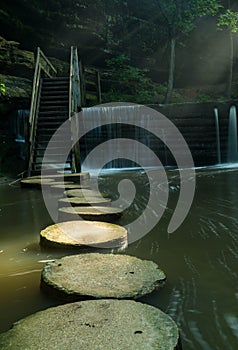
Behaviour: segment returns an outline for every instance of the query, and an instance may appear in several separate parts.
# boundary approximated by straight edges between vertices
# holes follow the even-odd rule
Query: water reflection
[[[167,274],[167,283],[163,289],[141,300],[159,307],[173,317],[180,329],[184,350],[236,350],[238,341],[238,193],[236,184],[238,179],[238,169],[197,169],[197,187],[194,201],[188,216],[178,230],[172,234],[167,234],[167,228],[178,198],[180,186],[178,172],[169,169],[169,202],[163,216],[156,227],[142,239],[129,246],[125,252],[138,257],[155,260]],[[41,251],[38,244],[40,230],[51,222],[42,201],[40,191],[24,190],[1,185],[0,190],[1,194],[0,217],[1,223],[0,246],[0,332],[8,329],[13,322],[24,316],[57,303],[42,294],[39,288],[40,272],[45,260],[53,259],[66,254],[65,252],[51,251]],[[136,183],[137,195],[134,203],[128,210],[121,223],[130,222],[138,213],[142,213],[147,202],[150,189],[145,184],[149,181],[143,173],[137,171],[128,173]],[[116,185],[125,173],[104,174],[100,183],[103,190],[117,195]],[[158,184],[153,184],[155,191]]]

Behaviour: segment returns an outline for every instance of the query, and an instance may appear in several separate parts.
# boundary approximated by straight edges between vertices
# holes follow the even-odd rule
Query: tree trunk
[[[171,98],[174,84],[174,80],[175,62],[175,52],[176,40],[175,38],[171,38],[170,41],[170,55],[169,70],[168,81],[168,85],[166,94],[164,102],[165,104],[169,103]]]
[[[227,80],[226,96],[229,98],[231,98],[232,89],[233,71],[233,64],[234,50],[233,35],[231,31],[229,31],[230,51],[229,58],[229,64]]]

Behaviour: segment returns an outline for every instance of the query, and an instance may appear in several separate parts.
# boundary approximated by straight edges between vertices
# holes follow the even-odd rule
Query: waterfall
[[[99,169],[105,159],[108,160],[104,166],[107,169],[118,169],[139,168],[143,163],[143,167],[154,167],[158,165],[158,152],[162,162],[164,162],[165,147],[163,143],[164,139],[162,135],[162,141],[157,139],[155,135],[148,131],[148,124],[152,122],[148,116],[141,113],[138,105],[120,105],[122,106],[97,107],[87,108],[83,109],[81,117],[84,125],[84,129],[87,129],[87,125],[96,125],[95,121],[99,121],[101,126],[93,128],[80,140],[81,157],[82,161],[99,146],[102,147],[100,152],[95,153],[95,156],[91,156],[83,165],[83,170]],[[134,144],[127,145],[126,139],[135,140]],[[136,120],[142,120],[142,127],[136,126]],[[154,117],[155,128],[158,123]],[[149,156],[148,149],[151,151]],[[142,148],[140,144],[144,145]],[[152,155],[153,152],[157,154]]]
[[[18,110],[17,113],[15,125],[15,136],[16,134],[15,142],[19,143],[20,157],[23,159],[25,159],[25,129],[25,123],[27,118],[28,120],[29,116],[29,110]]]
[[[221,153],[220,136],[220,132],[219,121],[218,108],[215,107],[214,110],[215,121],[216,135],[216,141],[217,157],[217,161],[219,165],[221,162]]]
[[[227,162],[231,163],[235,163],[238,162],[238,158],[237,139],[237,115],[236,106],[232,106],[230,107],[229,116],[228,135],[228,139],[227,158]]]

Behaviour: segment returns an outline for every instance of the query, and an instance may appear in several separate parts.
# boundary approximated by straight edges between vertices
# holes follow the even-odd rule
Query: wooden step
[[[57,77],[49,78],[44,78],[43,81],[45,82],[60,81],[64,80],[65,82],[67,80],[68,82],[69,78],[65,76],[61,77]]]
[[[63,99],[62,97],[60,100],[58,96],[58,99],[49,99],[41,98],[40,104],[41,106],[44,105],[48,105],[46,106],[51,105],[55,106],[62,105],[67,106],[68,109],[68,99]]]
[[[68,110],[67,112],[65,111],[59,111],[51,110],[47,111],[43,110],[45,111],[39,111],[39,112],[38,116],[41,117],[54,116],[58,117],[56,116],[67,116],[68,118]]]
[[[67,106],[63,105],[62,106],[58,105],[40,105],[39,109],[40,111],[40,112],[44,111],[48,111],[50,112],[52,111],[59,112],[57,111],[62,112],[68,112],[68,104]]]
[[[59,96],[68,96],[69,94],[69,93],[68,89],[63,89],[55,91],[56,90],[46,89],[46,91],[44,90],[41,91],[41,96],[49,96],[47,97],[56,96],[54,95]]]
[[[46,87],[51,86],[56,86],[69,85],[69,79],[65,79],[59,80],[51,79],[47,80],[43,79],[42,87],[43,85],[43,87],[48,86]]]

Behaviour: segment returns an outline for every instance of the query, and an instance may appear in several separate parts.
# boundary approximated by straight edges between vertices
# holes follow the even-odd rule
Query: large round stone
[[[54,184],[54,179],[48,178],[25,178],[20,181],[21,187],[32,187],[41,188],[43,186],[49,186]]]
[[[56,181],[62,181],[63,179],[67,181],[72,181],[76,183],[83,183],[84,185],[84,182],[88,183],[90,176],[88,172],[83,172],[85,173],[73,173],[55,174],[39,175],[29,177],[28,179],[37,179],[44,178],[42,179],[49,178]]]
[[[166,277],[163,271],[160,270],[157,264],[151,261],[140,259],[132,256],[116,254],[108,254],[92,253],[90,254],[83,254],[65,257],[46,264],[42,272],[42,288],[54,295],[66,300],[78,300],[88,298],[115,298],[119,299],[132,298],[138,298],[150,293],[163,285]]]
[[[174,321],[167,315],[160,310],[152,306],[129,300],[93,300],[73,303],[50,308],[39,312],[17,322],[12,329],[7,332],[0,335],[0,349],[9,350],[75,350],[94,350],[98,349],[105,350],[176,350],[179,339],[179,334],[178,329]]]
[[[91,197],[96,197],[100,198],[102,197],[98,195],[98,192],[90,189],[86,189],[82,191],[82,189],[74,189],[72,190],[68,190],[63,193],[68,197],[85,197],[85,196],[90,198]],[[107,195],[106,193],[102,193],[103,198],[104,197],[107,197]]]
[[[64,190],[77,189],[88,188],[90,187],[79,184],[76,184],[72,182],[66,182],[68,183],[57,184],[59,183],[54,183],[51,187],[52,189],[57,190]]]
[[[102,199],[97,197],[90,197],[90,203],[83,197],[72,197],[68,198],[62,198],[58,200],[58,207],[61,208],[59,207],[78,206],[87,206],[91,205],[95,206],[100,205],[106,205],[111,203],[111,199],[107,198]]]
[[[59,221],[67,221],[83,219],[83,220],[96,221],[100,221],[113,222],[118,220],[122,215],[121,209],[116,208],[107,206],[77,206],[73,207],[63,207],[58,209],[58,217]]]
[[[123,247],[127,245],[127,231],[124,227],[117,225],[104,222],[86,221],[77,220],[79,221],[74,221],[64,222],[52,225],[41,231],[40,236],[40,243],[44,246],[52,247],[69,248],[79,248],[87,246],[98,248],[116,248]]]

